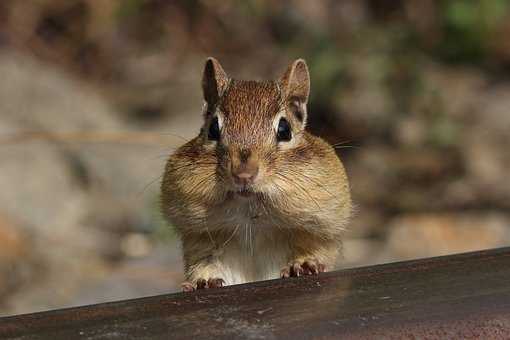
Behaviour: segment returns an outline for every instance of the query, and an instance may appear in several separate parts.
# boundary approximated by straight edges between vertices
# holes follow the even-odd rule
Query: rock
[[[343,256],[341,260],[338,264],[338,268],[345,268],[369,265],[377,263],[380,263],[380,259],[379,255],[384,246],[383,240],[377,240],[365,238],[346,238],[343,242]]]
[[[9,122],[14,129],[9,132],[26,131],[70,132],[93,130],[98,131],[111,131],[121,126],[116,119],[108,102],[97,93],[92,87],[73,78],[55,67],[45,64],[24,55],[12,53],[0,53],[0,72],[3,80],[0,84],[0,108],[2,124]]]
[[[473,112],[469,117],[469,122],[463,132],[462,151],[466,162],[467,178],[476,191],[478,201],[483,201],[489,204],[506,209],[510,208],[510,184],[507,179],[510,162],[510,153],[508,149],[510,142],[510,115],[508,111],[510,104],[510,84],[501,84],[487,90],[483,95],[479,96],[479,101]]]
[[[151,251],[143,256],[134,258],[129,258],[117,267],[113,268],[109,274],[100,280],[96,280],[84,286],[72,299],[72,305],[81,305],[133,298],[181,291],[181,284],[184,280],[182,268],[182,264],[179,246],[174,239],[174,242],[163,244],[154,243]]]
[[[506,246],[510,243],[510,216],[500,213],[464,213],[408,214],[397,217],[389,224],[387,244],[382,256],[390,260],[408,259],[434,256]]]
[[[9,294],[18,289],[21,284],[32,276],[33,272],[32,267],[34,264],[33,257],[30,250],[33,245],[28,236],[16,225],[10,220],[0,214],[0,299],[5,298],[5,295]]]
[[[81,158],[79,153],[67,144],[61,144],[50,141],[21,141],[4,145],[0,149],[0,205],[2,212],[17,222],[17,226],[0,235],[6,244],[0,246],[14,257],[23,242],[18,236],[20,225],[30,237],[30,245],[25,248],[25,255],[19,256],[16,265],[36,260],[37,266],[24,266],[28,272],[24,278],[37,276],[37,280],[24,280],[1,301],[0,314],[25,312],[65,306],[73,294],[82,284],[102,276],[109,264],[100,248],[108,240],[109,245],[104,248],[114,248],[120,237],[108,239],[109,234],[99,229],[91,228],[84,223],[86,217],[93,213],[91,201],[94,197],[89,192],[91,173],[89,168]],[[45,131],[72,132],[90,129],[98,130],[119,127],[109,106],[101,96],[64,74],[25,56],[9,54],[0,54],[0,73],[5,79],[0,85],[0,137],[23,131]]]
[[[13,223],[9,221],[4,217],[0,215],[0,262],[11,262],[23,255],[27,249],[27,242],[26,238],[22,233]]]
[[[152,249],[152,244],[144,234],[138,233],[129,233],[122,239],[121,244],[121,249],[124,254],[128,257],[135,258],[139,258],[144,257],[151,253]]]
[[[363,149],[359,150],[347,166],[354,202],[360,204],[360,214],[367,209],[377,209],[383,217],[386,210],[395,211],[402,211],[422,209],[440,209],[445,203],[443,196],[445,190],[451,182],[459,178],[462,174],[462,160],[453,153],[448,154],[431,148],[407,149],[396,149],[385,146],[370,145]]]
[[[166,158],[183,139],[175,137],[167,144],[138,144],[127,139],[120,143],[98,143],[69,139],[65,142],[25,139],[1,145],[0,150],[0,206],[5,214],[12,217],[30,236],[30,245],[26,247],[26,260],[14,255],[19,243],[17,226],[4,233],[0,230],[0,255],[4,256],[7,270],[11,273],[16,258],[16,268],[24,268],[23,276],[9,275],[9,283],[0,282],[0,314],[20,313],[69,306],[80,291],[105,279],[125,257],[148,255],[152,248],[150,242],[140,235],[152,230],[158,205],[159,182]],[[53,67],[26,56],[10,53],[0,53],[0,72],[6,81],[0,82],[0,144],[13,134],[33,131],[71,134],[78,132],[111,133],[128,133],[134,129],[100,92]],[[195,125],[190,123],[190,118],[182,116],[169,120],[169,124],[154,127],[154,136],[167,134],[156,129],[171,129],[175,126],[187,127],[173,132],[178,135],[196,132],[202,119],[200,112],[201,104],[201,99],[196,104]],[[113,291],[117,280],[113,280],[109,286]]]

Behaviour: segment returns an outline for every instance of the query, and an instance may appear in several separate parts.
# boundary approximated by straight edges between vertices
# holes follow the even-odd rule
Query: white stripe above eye
[[[282,117],[284,117],[286,118],[285,112],[283,111],[281,111],[277,113],[273,121],[272,127],[273,125],[273,129],[277,134],[279,122]]]
[[[213,150],[213,148],[217,145],[217,141],[208,139],[208,135],[209,129],[213,120],[214,120],[216,116],[218,120],[218,125],[220,132],[220,136],[222,132],[223,123],[224,119],[222,114],[217,110],[214,112],[209,119],[208,125],[206,121],[204,125],[205,130],[206,128],[204,137],[206,142],[204,145],[207,150]]]
[[[222,114],[217,110],[214,116],[213,115],[213,119],[215,115],[218,119],[218,125],[221,132],[223,125],[223,121],[224,119]]]

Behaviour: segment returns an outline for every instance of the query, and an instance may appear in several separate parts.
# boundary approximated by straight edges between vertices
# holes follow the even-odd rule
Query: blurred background
[[[307,59],[313,81],[309,113],[311,131],[338,145],[337,151],[346,164],[357,209],[352,225],[345,235],[345,267],[363,265],[509,245],[510,239],[510,59],[510,1],[419,0],[267,1],[58,0],[0,1],[0,315],[20,313],[177,291],[183,276],[180,254],[172,228],[163,222],[159,213],[159,184],[166,156],[179,145],[198,134],[201,123],[200,77],[205,57],[216,56],[229,74],[238,78],[263,79],[278,77],[292,60],[302,57]]]

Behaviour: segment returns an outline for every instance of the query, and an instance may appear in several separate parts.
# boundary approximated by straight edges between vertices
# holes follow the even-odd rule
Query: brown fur
[[[308,72],[304,61],[295,61],[279,81],[256,82],[225,79],[226,75],[217,61],[209,59],[204,72],[203,88],[207,106],[204,125],[201,134],[178,149],[168,160],[162,184],[162,209],[169,222],[174,225],[182,240],[186,278],[194,284],[200,279],[221,278],[228,284],[279,277],[279,269],[311,259],[332,268],[341,251],[341,234],[350,216],[351,206],[348,182],[344,169],[333,148],[321,139],[304,131],[306,120],[306,104],[309,88]],[[241,163],[258,169],[257,181],[250,186],[252,194],[247,198],[238,196],[232,177],[232,169],[238,169]],[[275,128],[279,116],[284,116],[291,124],[293,139],[289,142],[277,144]],[[214,116],[222,118],[221,137],[219,142],[208,140],[207,132]],[[303,114],[302,119],[296,113],[296,108]]]

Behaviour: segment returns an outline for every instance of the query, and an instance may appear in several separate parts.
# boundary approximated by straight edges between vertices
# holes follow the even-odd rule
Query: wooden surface
[[[0,339],[128,339],[235,338],[249,339],[302,338],[427,338],[452,338],[510,339],[510,247],[493,250],[325,273],[318,276],[268,281],[184,294],[174,294],[4,318],[0,318]]]

